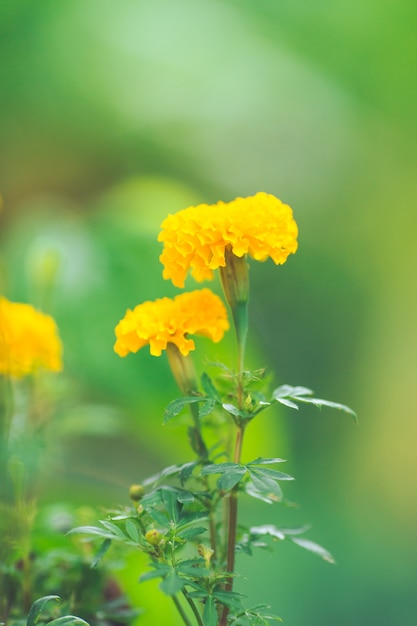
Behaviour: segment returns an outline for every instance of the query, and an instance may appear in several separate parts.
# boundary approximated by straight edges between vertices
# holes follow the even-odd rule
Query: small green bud
[[[129,489],[129,494],[130,498],[134,501],[139,501],[144,495],[144,488],[142,485],[138,484],[132,484]]]

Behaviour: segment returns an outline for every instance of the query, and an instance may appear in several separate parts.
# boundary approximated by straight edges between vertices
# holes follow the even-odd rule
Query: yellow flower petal
[[[39,369],[45,369],[59,372],[62,368],[62,345],[58,335],[58,329],[52,317],[37,311],[32,305],[12,302],[0,296],[0,374],[8,376],[21,377],[33,373]]]
[[[114,350],[119,356],[124,357],[130,352],[134,353],[149,343],[150,353],[154,356],[160,356],[170,342],[175,344],[183,355],[187,356],[191,350],[195,349],[194,341],[187,335],[203,335],[215,342],[221,341],[225,331],[229,328],[226,310],[222,300],[208,289],[203,289],[181,294],[172,299],[167,297],[152,301],[145,302],[126,312],[125,316],[118,324],[115,329],[116,339]]]
[[[160,259],[164,267],[163,274],[164,279],[170,279],[177,287],[184,287],[184,282],[189,270],[195,279],[200,282],[213,277],[213,270],[225,265],[225,250],[228,245],[238,258],[248,254],[256,260],[263,261],[270,257],[277,264],[284,264],[289,254],[297,252],[298,229],[290,207],[271,194],[261,192],[246,198],[237,198],[229,203],[219,202],[214,205],[203,204],[190,207],[166,218],[162,224],[158,240],[164,243],[164,247]]]

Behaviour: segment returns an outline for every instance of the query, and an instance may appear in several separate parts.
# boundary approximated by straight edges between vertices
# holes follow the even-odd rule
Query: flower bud
[[[144,488],[142,485],[138,484],[132,484],[129,489],[129,494],[130,498],[134,501],[139,501],[144,495]]]
[[[151,529],[146,532],[145,536],[145,540],[149,543],[154,546],[159,546],[163,540],[163,536],[159,531],[155,529]]]

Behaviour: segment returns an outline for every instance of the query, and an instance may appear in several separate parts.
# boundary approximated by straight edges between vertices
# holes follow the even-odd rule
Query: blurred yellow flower
[[[247,254],[259,261],[263,261],[270,257],[277,264],[283,264],[290,253],[296,253],[298,229],[290,207],[271,194],[260,192],[253,196],[236,199],[228,203],[220,202],[214,205],[203,204],[196,206],[192,206],[167,217],[162,224],[158,240],[165,244],[160,259],[164,266],[163,277],[171,280],[177,287],[183,287],[186,276],[189,269],[197,282],[213,278],[213,270],[225,266],[225,250],[229,247],[235,256],[242,257]]]
[[[122,358],[130,352],[136,352],[145,345],[149,344],[151,354],[159,357],[169,342],[176,345],[182,355],[187,356],[190,351],[195,349],[194,341],[188,338],[189,334],[197,334],[205,336],[216,342],[221,340],[225,332],[229,327],[225,306],[220,298],[208,289],[203,289],[178,295],[173,299],[166,297],[152,301],[145,302],[126,312],[125,316],[118,324],[115,329],[117,339],[113,349]]]
[[[0,296],[0,374],[19,378],[35,372],[39,369],[58,371],[62,370],[62,347],[56,324],[52,317],[37,310],[29,304],[11,302],[5,298]]]

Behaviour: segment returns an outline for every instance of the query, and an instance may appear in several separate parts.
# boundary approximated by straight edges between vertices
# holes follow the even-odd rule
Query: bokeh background
[[[270,367],[276,382],[310,386],[320,396],[353,405],[360,417],[357,427],[345,415],[307,408],[296,415],[289,410],[267,414],[254,425],[245,453],[283,456],[297,480],[285,493],[301,506],[293,510],[244,504],[245,513],[252,522],[311,524],[310,538],[326,546],[338,560],[333,567],[292,545],[277,545],[274,552],[239,558],[240,569],[248,576],[237,583],[253,604],[266,601],[291,626],[412,626],[416,613],[416,386],[417,320],[416,263],[417,122],[416,5],[414,0],[357,2],[246,0],[122,0],[71,0],[5,0],[0,7],[0,95],[1,291],[12,299],[32,302],[56,316],[65,346],[65,372],[60,382],[65,398],[50,429],[50,443],[39,491],[42,504],[110,505],[127,501],[127,485],[185,456],[184,422],[162,427],[162,409],[176,394],[165,360],[142,353],[121,361],[112,351],[114,327],[127,309],[144,300],[177,293],[161,276],[157,235],[163,216],[194,203],[227,200],[265,190],[292,205],[300,230],[300,251],[281,268],[269,262],[252,266],[250,367]],[[152,583],[136,584],[143,562],[135,554],[120,575],[132,599],[149,611],[137,622],[146,626],[156,624],[151,605],[158,593]],[[199,341],[199,357],[234,359],[233,336],[223,348]],[[178,624],[167,599],[157,599],[163,615],[158,623]]]

